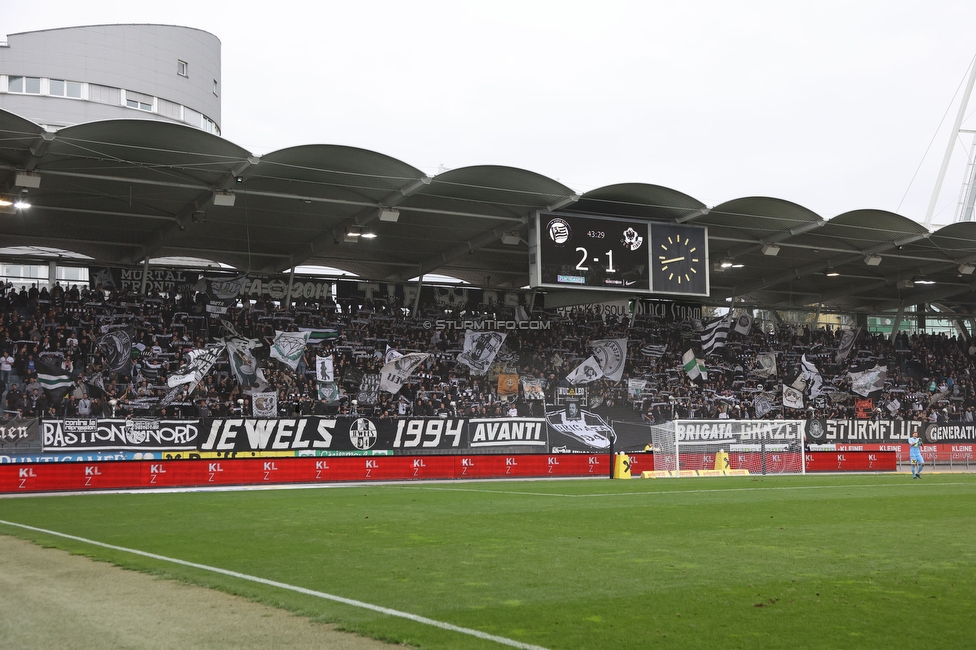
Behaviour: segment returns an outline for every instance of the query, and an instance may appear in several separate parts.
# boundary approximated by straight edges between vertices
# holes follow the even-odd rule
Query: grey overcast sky
[[[580,192],[615,183],[642,182],[675,188],[710,205],[745,196],[773,196],[804,205],[827,219],[853,209],[878,208],[923,220],[976,48],[976,3],[971,0],[662,1],[422,0],[171,2],[0,1],[0,35],[58,27],[110,23],[161,23],[196,27],[213,33],[222,41],[222,136],[258,154],[305,143],[344,144],[394,156],[432,175],[441,170],[484,164],[515,166],[549,176]],[[936,226],[953,221],[973,139],[960,137],[934,219]],[[969,111],[963,128],[976,128]]]

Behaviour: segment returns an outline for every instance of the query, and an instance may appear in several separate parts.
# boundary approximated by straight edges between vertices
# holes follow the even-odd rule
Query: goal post
[[[677,420],[651,427],[651,432],[654,469],[658,476],[696,476],[717,470],[754,475],[791,474],[805,474],[804,450],[805,420]]]

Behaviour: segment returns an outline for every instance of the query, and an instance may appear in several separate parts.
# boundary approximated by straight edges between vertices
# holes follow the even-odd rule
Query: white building
[[[150,119],[182,123],[220,135],[221,55],[219,38],[207,32],[189,27],[133,24],[84,26],[35,31],[8,35],[6,43],[0,42],[0,107],[52,130],[76,124],[108,119]]]

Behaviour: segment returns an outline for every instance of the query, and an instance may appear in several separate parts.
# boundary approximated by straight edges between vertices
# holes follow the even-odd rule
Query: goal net
[[[666,472],[673,477],[707,475],[716,471],[733,474],[805,474],[804,441],[805,421],[727,420],[704,421],[700,420],[679,420],[651,427],[653,458],[655,472]]]

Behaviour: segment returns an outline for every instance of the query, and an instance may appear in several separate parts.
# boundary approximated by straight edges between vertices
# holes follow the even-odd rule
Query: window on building
[[[80,99],[82,96],[82,84],[79,82],[51,79],[50,82],[50,95],[56,96],[76,98]]]
[[[152,106],[153,97],[151,96],[127,90],[126,93],[126,105],[127,107],[149,112],[153,111]]]
[[[11,76],[8,79],[8,91],[15,93],[40,94],[41,80],[37,77]]]
[[[182,107],[180,104],[161,98],[157,98],[157,113],[166,117],[177,120],[182,120]]]
[[[118,88],[89,83],[89,100],[95,102],[116,105],[121,104],[121,90]]]
[[[208,116],[203,115],[201,128],[205,131],[213,134],[220,135],[220,131],[219,128],[214,121],[207,117]]]
[[[217,80],[213,80],[213,93],[215,96],[219,96],[218,93],[218,84]]]
[[[188,77],[188,63],[182,60],[178,60],[177,70],[179,75],[184,77]]]
[[[184,122],[198,128],[202,128],[202,124],[203,114],[188,107],[184,107]]]

